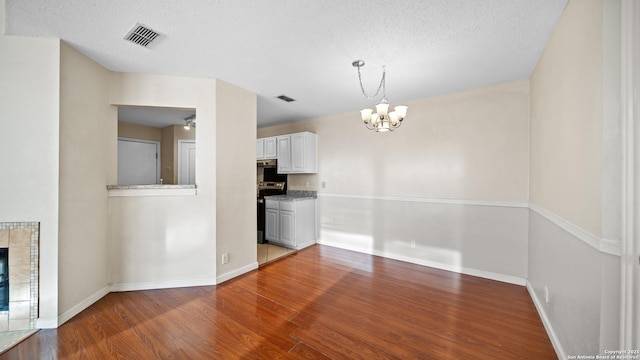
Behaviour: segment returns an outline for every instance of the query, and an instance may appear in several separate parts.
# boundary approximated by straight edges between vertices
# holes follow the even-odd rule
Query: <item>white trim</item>
[[[341,243],[329,241],[324,241],[320,239],[316,242],[322,245],[334,247],[353,251],[382,257],[430,267],[462,274],[474,276],[492,280],[513,284],[524,286],[526,282],[526,279],[518,277],[497,273],[443,263],[425,260],[423,259],[396,254],[388,252],[371,249],[372,250],[366,250],[356,247],[345,246]]]
[[[621,252],[621,240],[603,239],[566,220],[555,214],[533,203],[529,203],[529,209],[544,217],[566,231],[593,248],[601,252],[613,255],[620,256]]]
[[[443,204],[465,205],[480,206],[513,207],[520,208],[528,208],[528,202],[502,201],[472,200],[458,199],[432,198],[409,197],[387,196],[363,195],[336,194],[334,193],[319,193],[316,195],[320,197],[347,198],[356,199],[377,200],[394,201],[417,202]]]
[[[217,284],[219,284],[226,281],[246,273],[254,270],[258,268],[259,266],[258,262],[253,262],[255,263],[252,263],[242,267],[223,274],[219,276],[217,276],[216,280]]]
[[[108,197],[131,197],[154,196],[193,196],[197,195],[197,191],[195,187],[193,188],[169,188],[139,189],[108,189]]]
[[[39,329],[54,329],[58,327],[58,319],[56,318],[38,318],[37,321],[36,327]]]
[[[621,5],[621,111],[622,153],[623,157],[622,164],[622,239],[621,274],[620,349],[637,349],[640,345],[640,299],[638,294],[640,290],[640,270],[637,262],[640,249],[640,223],[637,218],[640,212],[639,205],[638,182],[640,178],[640,167],[638,163],[640,155],[640,130],[638,126],[640,114],[640,90],[636,87],[640,79],[640,48],[638,44],[640,40],[640,4],[635,0],[622,0]]]
[[[107,286],[91,295],[82,301],[75,305],[70,309],[59,315],[57,321],[57,327],[62,325],[69,320],[105,296],[110,292],[110,288]],[[37,324],[40,325],[40,322]]]
[[[568,359],[568,356],[561,343],[548,317],[540,300],[535,291],[528,280],[526,282],[526,287],[535,306],[552,344],[557,355],[559,359]]]
[[[357,199],[374,200],[395,201],[418,202],[427,203],[478,206],[508,207],[515,208],[527,208],[539,214],[595,249],[603,253],[617,256],[621,256],[621,240],[617,239],[607,239],[601,238],[574,224],[547,210],[535,204],[526,202],[474,200],[426,198],[385,196],[365,195],[355,195],[328,193],[317,193],[318,197]]]
[[[209,286],[216,285],[216,280],[213,278],[204,278],[206,279],[186,280],[181,280],[163,281],[155,282],[131,283],[115,284],[111,285],[111,292],[133,291],[144,290],[160,289],[175,288],[186,287]]]

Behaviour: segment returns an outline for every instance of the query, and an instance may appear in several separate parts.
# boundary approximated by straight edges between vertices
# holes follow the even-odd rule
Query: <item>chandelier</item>
[[[368,129],[378,132],[383,132],[392,131],[401,126],[402,122],[406,116],[408,107],[403,105],[395,106],[393,111],[389,112],[389,104],[386,97],[386,70],[384,66],[381,81],[374,95],[368,96],[363,87],[360,68],[366,64],[363,60],[356,60],[352,62],[352,66],[358,68],[358,76],[361,90],[364,96],[368,99],[374,99],[382,88],[382,98],[379,104],[375,106],[375,109],[367,108],[360,111],[362,120]]]

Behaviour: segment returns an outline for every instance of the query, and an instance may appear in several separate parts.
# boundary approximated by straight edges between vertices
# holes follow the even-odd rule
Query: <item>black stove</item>
[[[286,194],[287,186],[287,175],[281,175],[277,173],[275,168],[264,168],[264,172],[263,175],[264,181],[257,183],[257,217],[258,243],[264,243],[265,223],[265,210],[264,197],[266,196]]]

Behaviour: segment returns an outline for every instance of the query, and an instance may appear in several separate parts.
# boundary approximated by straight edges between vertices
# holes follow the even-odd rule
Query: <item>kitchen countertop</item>
[[[161,184],[154,184],[152,185],[107,185],[107,190],[122,190],[143,189],[195,189],[197,185],[183,185]]]
[[[301,195],[297,194],[289,195],[291,194],[287,194],[285,195],[277,195],[265,196],[265,199],[269,200],[288,201],[312,200],[314,200],[317,198],[311,195]]]

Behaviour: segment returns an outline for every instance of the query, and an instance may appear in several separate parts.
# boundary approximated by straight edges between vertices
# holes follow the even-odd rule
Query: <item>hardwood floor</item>
[[[522,287],[319,245],[315,245],[247,274],[217,286],[111,293],[56,330],[42,330],[1,356],[0,360],[15,359],[273,359],[558,359],[526,289]]]

